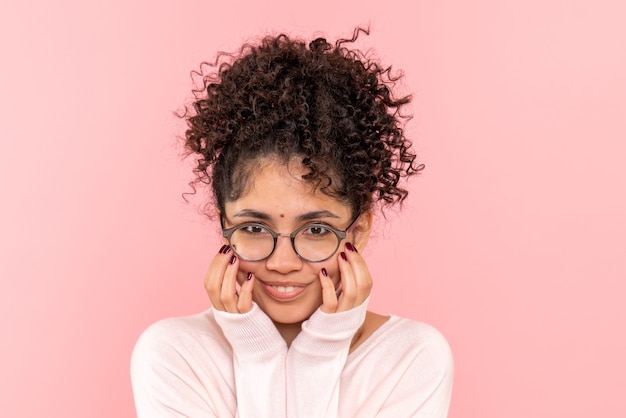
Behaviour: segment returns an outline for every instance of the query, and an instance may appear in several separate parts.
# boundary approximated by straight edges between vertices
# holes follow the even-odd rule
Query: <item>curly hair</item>
[[[317,38],[307,45],[303,40],[293,39],[284,34],[265,37],[257,44],[244,44],[238,54],[219,53],[214,64],[202,63],[199,70],[192,72],[192,77],[201,77],[201,86],[195,89],[193,107],[184,114],[188,126],[184,140],[187,153],[198,155],[192,187],[199,182],[212,185],[216,208],[223,213],[225,202],[236,200],[243,194],[253,168],[270,158],[287,163],[296,157],[308,172],[302,177],[324,193],[350,205],[354,215],[371,209],[374,202],[386,205],[402,202],[409,192],[399,185],[400,178],[419,173],[425,165],[415,163],[416,157],[403,130],[403,122],[409,118],[402,115],[401,108],[411,101],[411,96],[395,98],[391,90],[401,75],[393,77],[391,70],[358,50],[348,48],[346,44],[353,43],[361,33],[369,34],[368,29],[356,28],[351,39],[339,39],[332,45],[323,38]],[[203,73],[205,66],[212,68],[213,72]]]

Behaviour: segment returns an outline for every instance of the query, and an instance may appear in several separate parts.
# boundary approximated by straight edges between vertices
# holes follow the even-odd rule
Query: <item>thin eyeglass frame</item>
[[[252,226],[260,227],[268,231],[273,238],[273,247],[270,253],[265,257],[258,259],[250,259],[242,256],[233,248],[233,250],[240,259],[251,262],[262,261],[270,257],[275,251],[278,237],[290,237],[292,247],[297,256],[303,260],[310,262],[323,262],[335,255],[340,246],[342,240],[344,240],[349,232],[355,225],[361,214],[358,214],[344,230],[340,230],[324,223],[313,222],[305,224],[291,233],[278,233],[263,223],[257,222],[245,222],[230,228],[224,228],[223,216],[219,216],[222,229],[222,236],[228,240],[229,244],[232,247],[230,239],[233,233],[237,230],[245,227]],[[336,248],[328,257],[318,260],[313,260],[303,257],[298,251],[295,245],[295,238],[300,231],[313,226],[318,226],[329,230],[335,234],[338,239]]]

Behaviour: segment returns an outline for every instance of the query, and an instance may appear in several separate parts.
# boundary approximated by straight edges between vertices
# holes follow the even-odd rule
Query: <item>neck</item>
[[[275,322],[273,322],[282,337],[285,341],[288,347],[290,347],[292,342],[298,335],[301,331],[301,322],[290,324],[286,324]],[[361,326],[354,335],[352,339],[350,348],[350,352],[358,346],[362,341],[365,337],[366,339],[369,333],[364,333],[364,326]],[[385,318],[382,322],[389,318]],[[368,311],[368,317],[370,314]]]
[[[290,324],[286,324],[282,323],[274,322],[274,324],[281,335],[289,348],[293,341],[301,331],[301,322]]]

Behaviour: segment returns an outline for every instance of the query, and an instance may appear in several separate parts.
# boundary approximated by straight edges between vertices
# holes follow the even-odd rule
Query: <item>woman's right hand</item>
[[[237,288],[237,277],[239,270],[239,260],[233,253],[229,245],[223,245],[213,259],[206,274],[204,284],[211,303],[214,309],[231,313],[248,313],[252,308],[252,291],[254,284],[254,276],[250,273],[244,278],[238,291]]]

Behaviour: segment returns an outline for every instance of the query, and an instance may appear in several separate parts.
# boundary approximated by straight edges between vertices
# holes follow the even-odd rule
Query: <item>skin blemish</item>
[[[285,215],[284,214],[280,214],[280,217],[283,218],[284,218]]]

